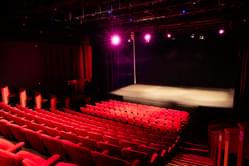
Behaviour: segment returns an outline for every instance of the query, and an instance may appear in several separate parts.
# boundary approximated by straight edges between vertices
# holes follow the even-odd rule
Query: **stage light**
[[[225,31],[224,29],[219,29],[219,32],[217,32],[221,35],[223,35]]]
[[[190,38],[194,39],[195,38],[195,34],[193,32],[190,36]]]
[[[111,36],[111,44],[115,46],[119,45],[121,41],[121,39],[119,35],[115,35]]]
[[[182,9],[181,12],[184,16],[187,12],[187,10],[186,9]]]
[[[147,33],[144,35],[144,39],[146,43],[149,43],[151,39],[151,34]]]
[[[166,37],[167,35],[167,38],[171,38],[172,37],[171,33],[167,33]]]
[[[202,40],[206,39],[205,38],[204,35],[199,35],[199,39]]]
[[[128,41],[129,44],[131,41],[130,37],[127,41]]]

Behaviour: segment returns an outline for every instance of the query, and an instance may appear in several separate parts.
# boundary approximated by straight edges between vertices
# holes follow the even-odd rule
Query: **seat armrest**
[[[24,159],[23,161],[22,159],[22,165],[25,166],[36,166],[38,164],[36,163],[35,163],[32,161],[28,159]]]
[[[109,154],[109,150],[104,150],[103,149],[102,154],[107,155]]]
[[[12,147],[7,150],[7,151],[11,152],[15,152],[21,149],[25,144],[24,142],[20,142],[18,143]]]
[[[58,154],[54,154],[54,155],[48,158],[42,165],[47,166],[53,165],[60,159],[60,155]]]
[[[135,160],[129,165],[134,166],[140,166],[141,165],[141,161],[139,160]]]
[[[42,133],[44,131],[41,130],[39,130],[35,132],[39,133]]]
[[[153,153],[151,156],[150,163],[153,164],[157,162],[158,158],[158,154],[157,153]]]
[[[160,157],[165,158],[167,153],[167,152],[164,148],[161,152]]]

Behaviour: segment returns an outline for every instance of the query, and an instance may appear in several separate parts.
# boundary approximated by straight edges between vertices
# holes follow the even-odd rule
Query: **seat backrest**
[[[118,158],[107,155],[94,151],[92,151],[92,153],[96,166],[129,166],[130,164],[129,162]]]
[[[137,159],[140,160],[142,161],[140,162],[145,162],[150,160],[149,158],[149,154],[144,152],[139,152],[141,151],[134,150],[130,148],[123,148],[122,150],[122,154],[125,159],[131,162]]]
[[[120,140],[119,143],[122,147],[130,147],[134,149],[137,149],[138,145],[137,143],[132,142],[125,140]]]
[[[79,143],[80,141],[77,135],[76,135],[72,133],[62,131],[62,132],[59,133],[62,135],[63,139],[65,139],[75,143]]]
[[[46,147],[45,146],[41,139],[40,134],[38,131],[34,131],[29,129],[23,128],[22,129],[22,130],[24,133],[26,137],[29,142],[29,143],[32,147],[34,149],[41,153],[47,153]]]
[[[88,132],[88,134],[89,138],[93,139],[97,141],[103,141],[103,136],[101,134],[94,132]]]
[[[1,166],[20,166],[21,164],[21,158],[20,158],[16,155],[14,153],[8,152],[4,150],[0,149],[0,162]]]
[[[108,150],[110,155],[120,157],[122,156],[121,147],[121,146],[110,144],[106,142],[99,142],[97,143],[99,148],[99,149],[104,150]]]
[[[3,135],[5,137],[9,139],[12,139],[13,137],[12,133],[9,127],[10,122],[8,122],[8,121],[4,119],[0,119],[0,131]]]
[[[67,152],[70,157],[71,161],[76,164],[84,166],[94,166],[94,161],[92,157],[91,151],[88,148],[82,147],[77,144],[75,144],[69,141],[63,140],[62,141],[63,145]]]
[[[160,152],[160,149],[158,148],[148,146],[144,145],[139,145],[138,148],[139,151],[145,152],[151,154],[155,153]]]
[[[53,154],[57,154],[61,155],[62,158],[65,158],[66,154],[65,150],[62,143],[60,139],[53,137],[43,134],[40,134],[42,140],[46,147],[48,151],[51,155]]]
[[[112,136],[106,135],[103,136],[104,141],[107,141],[112,144],[119,145],[119,139]]]
[[[26,142],[27,142],[27,139],[25,135],[22,130],[22,127],[18,125],[14,124],[10,124],[9,127],[11,131],[17,140],[23,142],[21,141]]]
[[[0,149],[5,150],[6,150],[13,147],[15,145],[13,144],[9,141],[5,139],[1,138],[0,139]]]
[[[79,136],[78,135],[79,140],[83,147],[90,148],[88,149],[94,150],[98,150],[97,142],[94,140],[87,138]]]

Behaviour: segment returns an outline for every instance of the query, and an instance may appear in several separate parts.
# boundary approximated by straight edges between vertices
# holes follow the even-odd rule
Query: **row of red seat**
[[[96,142],[96,147],[90,145],[89,142],[85,142],[84,137],[82,142],[73,143],[70,138],[67,140],[63,139],[63,136],[59,135],[60,136],[52,136],[48,135],[42,130],[35,131],[30,129],[25,126],[21,126],[17,124],[14,124],[4,119],[0,119],[1,126],[0,130],[3,135],[9,137],[14,137],[18,140],[23,140],[35,150],[41,153],[46,154],[48,153],[52,155],[55,154],[59,154],[62,158],[62,159],[70,161],[75,164],[84,166],[87,165],[93,165],[98,164],[95,162],[99,162],[100,166],[104,164],[98,160],[94,161],[94,156],[97,156],[97,158],[102,158],[101,160],[105,159],[103,162],[107,165],[112,165],[117,162],[119,162],[123,165],[130,165],[135,161],[135,163],[140,163],[140,161],[136,160],[139,156],[143,162],[148,162],[146,161],[150,153],[141,152],[133,150],[129,148],[120,148],[123,160],[114,153],[114,156],[104,154],[109,151],[104,151],[103,155],[99,149],[99,148],[103,147],[109,143],[103,141],[103,145],[99,142]],[[152,165],[156,161],[156,156],[152,162]],[[95,149],[89,149],[93,147]],[[77,138],[80,139],[80,137]],[[133,155],[136,154],[136,156]]]
[[[105,117],[103,118],[111,119],[128,123],[133,125],[160,130],[162,132],[167,132],[174,131],[178,132],[187,124],[189,116],[188,112],[168,109],[152,106],[148,106],[144,105],[118,101],[111,100],[109,101],[105,101],[95,104],[95,106],[91,105],[86,105],[86,107],[81,107],[81,111],[84,113],[96,116]]]
[[[48,166],[52,165],[57,166],[78,166],[76,165],[71,163],[59,162],[60,156],[61,155],[55,154],[48,158],[44,158],[36,154],[22,149],[25,143],[24,142],[20,142],[16,144],[13,143],[5,139],[1,138],[0,139],[0,160],[1,166],[21,166],[19,165],[28,166],[39,166],[44,165]]]
[[[161,148],[166,148],[166,145],[155,143],[150,142],[146,145],[141,143],[145,143],[145,141],[141,142],[141,141],[135,139],[131,140],[127,139],[127,140],[123,139],[115,141],[115,137],[110,136],[106,135],[103,137],[96,136],[97,132],[93,133],[89,132],[87,137],[84,137],[85,135],[80,136],[75,134],[82,133],[83,130],[77,130],[81,125],[79,127],[79,120],[83,120],[82,117],[78,117],[81,119],[75,120],[75,115],[64,113],[64,116],[56,114],[59,112],[53,113],[41,110],[38,112],[30,110],[23,108],[24,112],[12,107],[6,106],[5,105],[5,109],[9,110],[12,114],[7,115],[5,111],[5,116],[8,118],[13,118],[9,120],[13,120],[23,125],[24,121],[28,127],[32,129],[37,130],[41,130],[45,133],[55,136],[57,135],[61,136],[61,138],[69,140],[76,143],[80,142],[81,136],[84,141],[81,140],[83,142],[83,146],[87,146],[92,144],[88,141],[92,138],[96,139],[94,144],[95,146],[98,140],[95,150],[93,145],[87,148],[93,148],[95,151],[97,148],[104,149],[109,149],[109,151],[112,151],[112,154],[121,154],[116,151],[125,153],[127,151],[128,154],[134,153],[139,155],[139,151],[143,151],[143,153],[156,152],[162,152]],[[73,124],[75,123],[75,126],[67,126],[68,123]],[[29,120],[33,120],[31,123],[27,122],[27,118]],[[89,129],[92,125],[90,125],[86,127]],[[75,133],[71,132],[70,134],[68,131],[74,131]],[[45,119],[40,117],[47,117]],[[136,156],[134,155],[127,155],[130,156]],[[17,115],[20,115],[19,119]],[[115,146],[115,142],[118,143]],[[133,148],[127,148],[131,146]],[[84,120],[88,121],[86,118]],[[56,129],[52,127],[57,127]],[[45,124],[47,125],[40,125]],[[103,142],[108,141],[110,142]],[[139,143],[142,145],[137,144]],[[149,155],[152,156],[154,155]]]

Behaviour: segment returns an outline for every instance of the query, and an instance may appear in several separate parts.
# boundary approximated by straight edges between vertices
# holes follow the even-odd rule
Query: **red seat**
[[[0,119],[0,131],[1,133],[4,137],[9,139],[13,139],[13,136],[11,131],[9,127],[10,122],[4,119]]]
[[[60,133],[63,139],[65,139],[75,143],[79,143],[80,141],[80,140],[77,135],[74,134],[70,132],[65,132],[64,131],[60,132]]]
[[[151,155],[148,153],[135,150],[134,150],[130,148],[123,148],[122,150],[122,154],[125,159],[129,161],[133,161],[137,159],[139,159],[143,164],[148,165],[156,165],[158,161],[158,156],[155,152],[153,155]]]
[[[9,127],[14,136],[15,136],[16,140],[23,142],[21,141],[26,142],[27,142],[27,139],[25,135],[22,130],[22,127],[18,125],[14,124],[9,124]]]
[[[48,151],[51,155],[54,154],[60,154],[62,158],[65,158],[66,154],[65,150],[61,141],[61,140],[56,137],[52,137],[44,134],[40,134],[42,140],[46,147]]]
[[[29,163],[32,163],[32,166],[39,166],[44,165],[48,166],[52,165],[58,160],[60,156],[58,155],[54,155],[51,157],[47,159],[45,159],[41,157],[30,152],[24,151],[20,151],[17,153],[16,154],[6,151],[0,149],[0,160],[1,166],[18,166],[22,165],[22,161],[22,160],[26,161],[25,160],[29,161]],[[23,163],[24,166],[26,164],[24,163]]]
[[[79,138],[81,146],[86,147],[92,150],[99,150],[97,144],[97,142],[95,140],[79,136],[78,138]]]
[[[136,166],[140,164],[141,163],[137,160],[131,163],[130,163],[127,161],[123,160],[119,158],[114,157],[104,154],[94,151],[92,153],[96,166]]]
[[[132,142],[125,140],[120,140],[119,143],[122,147],[131,147],[133,149],[137,149],[138,145],[137,143]]]
[[[119,139],[116,138],[108,135],[104,135],[103,137],[104,141],[108,141],[110,144],[119,145]]]
[[[72,162],[81,166],[95,166],[94,161],[92,157],[91,152],[88,148],[82,147],[77,144],[75,144],[69,141],[63,140],[62,141],[63,145],[66,150],[68,155],[69,155]]]
[[[155,153],[157,153],[161,156],[159,157],[163,157],[164,158],[166,154],[167,150],[166,149],[162,149],[154,147],[152,147],[144,145],[139,145],[138,148],[139,151],[146,152],[153,155]]]
[[[94,132],[88,132],[88,135],[90,139],[93,139],[97,141],[103,141],[103,136],[101,134]]]
[[[32,147],[34,149],[41,153],[45,153],[43,154],[47,153],[46,147],[45,146],[40,136],[41,131],[34,131],[29,129],[23,128],[22,130],[24,133],[26,137],[29,142],[29,143]]]
[[[16,144],[14,144],[11,142],[5,139],[1,138],[0,139],[0,149],[11,152],[15,152],[16,151],[22,147],[24,146],[24,142],[20,142]]]
[[[122,157],[121,146],[110,144],[107,142],[99,142],[97,143],[99,148],[99,149],[103,150],[107,150],[109,151],[108,155],[109,154],[112,156],[120,157],[120,158]]]

